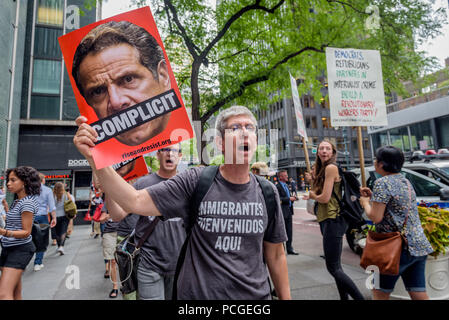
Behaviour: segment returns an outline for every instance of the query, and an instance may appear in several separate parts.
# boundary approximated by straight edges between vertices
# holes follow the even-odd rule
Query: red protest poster
[[[161,39],[149,7],[145,7],[99,21],[59,37],[59,41],[80,113],[87,118],[89,124],[98,132],[98,141],[92,152],[95,163],[98,169],[131,159],[155,150],[192,138],[194,134],[173,73]]]
[[[125,161],[117,164],[114,164],[113,167],[120,176],[122,176],[125,181],[129,181],[140,177],[145,175],[149,173],[144,157],[140,155],[140,157],[130,160]]]

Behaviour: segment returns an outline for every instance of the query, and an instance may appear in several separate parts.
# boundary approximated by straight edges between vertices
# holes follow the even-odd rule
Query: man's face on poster
[[[136,160],[130,162],[116,170],[116,171],[122,178],[129,174],[135,167],[136,163]]]
[[[99,119],[105,118],[157,95],[167,91],[171,88],[167,65],[162,59],[157,66],[157,79],[149,69],[140,63],[139,51],[134,47],[126,43],[121,43],[106,48],[96,53],[91,52],[81,62],[79,68],[79,78],[86,101],[93,108]],[[117,140],[129,146],[137,146],[152,138],[164,130],[170,117],[170,112],[117,136]]]

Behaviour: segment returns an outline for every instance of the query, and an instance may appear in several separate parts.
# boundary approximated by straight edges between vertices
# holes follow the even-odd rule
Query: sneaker
[[[34,267],[34,271],[39,271],[45,266],[42,264],[35,264]]]
[[[59,252],[60,255],[64,255],[64,248],[62,247],[58,247],[57,252]]]

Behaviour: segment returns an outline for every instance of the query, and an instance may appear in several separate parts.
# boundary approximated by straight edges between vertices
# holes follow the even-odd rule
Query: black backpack
[[[355,226],[359,227],[365,224],[365,221],[363,217],[363,213],[364,211],[359,202],[360,196],[360,184],[355,173],[347,171],[343,171],[341,167],[338,167],[340,178],[341,176],[341,187],[342,199],[339,199],[334,190],[332,191],[339,204],[340,209],[340,213],[344,218],[350,226]]]
[[[184,262],[188,243],[191,236],[193,227],[197,219],[200,203],[210,188],[218,171],[219,166],[208,166],[202,171],[197,185],[193,193],[193,197],[190,206],[190,211],[188,225],[185,226],[186,230],[186,239],[180,251],[176,267],[173,286],[173,295],[172,293],[173,300],[177,300],[177,282],[181,268]],[[274,218],[277,207],[275,196],[271,182],[259,176],[255,175],[263,194],[266,206],[268,218],[268,227]]]

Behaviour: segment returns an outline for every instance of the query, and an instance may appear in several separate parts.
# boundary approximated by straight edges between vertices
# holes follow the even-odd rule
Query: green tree
[[[173,64],[179,65],[181,71],[176,77],[187,106],[192,107],[192,120],[201,121],[202,131],[211,116],[224,107],[234,104],[264,107],[277,100],[291,95],[288,71],[296,78],[300,78],[299,94],[309,93],[318,98],[322,95],[321,90],[323,83],[318,79],[326,73],[325,47],[355,48],[379,50],[381,55],[384,87],[387,94],[393,92],[404,93],[402,82],[408,80],[416,81],[423,73],[437,65],[437,58],[426,58],[425,53],[417,50],[417,45],[438,35],[447,15],[443,8],[433,13],[430,2],[411,0],[218,0],[215,8],[211,7],[208,0],[149,0],[162,37],[169,35],[170,41],[166,43],[167,53]],[[139,5],[146,5],[146,0],[133,0]]]

